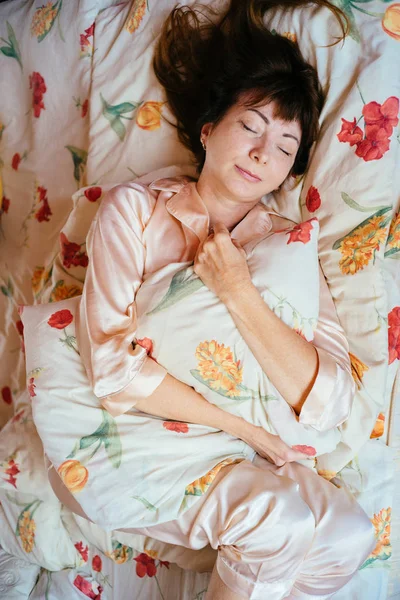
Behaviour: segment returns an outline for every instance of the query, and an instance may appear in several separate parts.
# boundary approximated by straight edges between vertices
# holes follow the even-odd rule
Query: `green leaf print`
[[[360,43],[361,39],[359,31],[357,27],[355,18],[353,12],[353,5],[351,0],[334,0],[334,4],[339,8],[345,13],[349,20],[350,25],[350,29],[349,34],[352,39],[358,43]]]
[[[200,278],[194,273],[193,266],[191,265],[179,271],[172,278],[168,291],[160,303],[153,309],[145,314],[151,315],[166,309],[180,301],[186,297],[194,293],[204,285]]]
[[[12,283],[10,278],[9,278],[6,287],[5,285],[1,285],[0,288],[2,293],[7,297],[12,298],[14,292]]]
[[[138,496],[132,496],[132,498],[144,504],[144,506],[149,510],[155,512],[157,509],[154,505],[147,501],[144,497]]]
[[[88,457],[80,459],[81,464],[87,463],[97,452],[103,444],[109,460],[114,468],[118,469],[121,465],[122,451],[122,447],[116,423],[112,416],[102,408],[102,422],[98,428],[92,434],[84,436],[76,443],[74,448],[67,458],[74,458],[79,452],[87,449],[96,444],[97,445]]]
[[[361,212],[365,212],[378,211],[389,207],[386,206],[366,207],[364,207],[359,204],[354,200],[346,193],[345,192],[341,192],[341,196],[344,202],[351,208]]]
[[[64,147],[69,150],[72,156],[74,168],[74,177],[79,187],[81,182],[86,165],[88,153],[84,150],[73,146],[68,145]]]
[[[8,41],[3,38],[0,39],[8,45],[0,47],[0,51],[2,52],[4,56],[16,59],[22,70],[23,69],[20,50],[14,31],[10,23],[7,20],[6,25],[7,25]]]
[[[122,121],[122,119],[132,120],[133,117],[123,116],[127,113],[135,111],[143,102],[136,103],[126,102],[116,105],[112,105],[107,102],[101,93],[100,94],[103,107],[102,114],[110,123],[111,127],[122,142],[124,140],[126,133],[126,128]]]

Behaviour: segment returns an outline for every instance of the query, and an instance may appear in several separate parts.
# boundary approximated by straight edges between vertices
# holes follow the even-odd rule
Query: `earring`
[[[200,137],[200,141],[204,151],[206,151],[206,146],[203,139],[201,138]]]

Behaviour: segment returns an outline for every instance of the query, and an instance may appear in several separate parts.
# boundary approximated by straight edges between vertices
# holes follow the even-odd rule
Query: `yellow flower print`
[[[158,552],[155,550],[150,550],[145,548],[144,551],[145,554],[151,558],[156,559],[158,559]]]
[[[57,2],[53,4],[50,0],[46,5],[39,7],[35,12],[32,20],[31,27],[31,34],[36,37],[42,39],[48,34],[52,27],[59,10],[59,3]]]
[[[49,300],[51,302],[56,302],[73,297],[78,296],[82,293],[82,289],[75,285],[65,285],[63,279],[56,284],[51,293]]]
[[[60,465],[57,470],[64,484],[71,493],[75,494],[81,491],[85,486],[89,477],[89,471],[77,460],[67,460]]]
[[[201,496],[205,493],[214,480],[219,471],[226,465],[235,464],[240,462],[245,459],[236,459],[228,458],[214,466],[210,471],[200,478],[194,481],[185,488],[185,495]]]
[[[369,370],[369,367],[363,363],[360,359],[350,352],[349,354],[351,365],[351,370],[353,378],[356,383],[358,389],[360,390],[362,386],[362,381],[364,373]]]
[[[383,413],[379,413],[375,424],[372,432],[370,436],[370,439],[374,439],[382,436],[384,432],[385,416]]]
[[[295,33],[287,32],[283,32],[281,35],[286,38],[295,43],[297,42],[297,37]]]
[[[242,368],[239,366],[240,362],[235,360],[232,352],[230,348],[218,343],[216,340],[201,342],[196,349],[195,355],[198,361],[198,369],[200,376],[213,391],[221,392],[230,397],[240,395],[240,390],[238,386],[242,383]]]
[[[22,545],[25,552],[29,553],[33,551],[35,540],[35,535],[36,525],[33,519],[29,510],[25,510],[22,514],[19,520],[19,535],[21,539]]]
[[[317,471],[320,476],[329,481],[334,478],[337,474],[337,472],[336,471],[332,471],[322,469]]]
[[[392,549],[390,541],[391,525],[391,506],[386,509],[383,509],[371,519],[373,525],[374,525],[377,542],[376,546],[370,556],[376,559],[384,560],[391,556]]]
[[[400,3],[395,3],[388,6],[386,10],[382,21],[382,25],[383,29],[388,35],[392,37],[396,40],[400,41]]]
[[[343,274],[353,274],[362,269],[373,259],[375,251],[379,250],[380,244],[385,242],[386,238],[386,230],[387,218],[383,215],[379,216],[375,215],[352,231],[349,235],[345,237],[334,245],[334,249],[338,248],[342,255],[339,265]]]
[[[159,128],[161,124],[161,110],[164,102],[148,101],[141,105],[137,112],[136,121],[137,125],[141,128],[146,130],[151,131],[155,130]]]
[[[122,564],[132,560],[133,556],[133,551],[131,547],[122,544],[114,540],[112,543],[113,549],[111,553],[107,551],[106,555],[117,564]]]
[[[394,217],[390,225],[386,247],[385,256],[389,256],[399,251],[400,251],[400,210]]]
[[[134,0],[132,8],[125,25],[125,29],[131,34],[135,32],[139,27],[142,20],[146,12],[147,4],[147,0]]]

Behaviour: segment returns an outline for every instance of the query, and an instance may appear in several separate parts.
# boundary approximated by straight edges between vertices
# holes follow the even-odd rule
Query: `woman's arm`
[[[195,263],[195,270],[205,284],[217,294],[227,307],[238,329],[263,370],[275,387],[300,417],[300,422],[311,425],[320,430],[327,430],[340,424],[348,417],[355,391],[348,354],[348,344],[337,318],[335,308],[322,272],[320,279],[320,313],[314,343],[309,343],[284,323],[271,311],[251,281],[243,249],[236,248],[224,226],[216,226],[214,238],[200,248]]]
[[[282,441],[278,436],[270,434],[260,427],[254,426],[240,417],[231,414],[210,403],[192,388],[167,374],[163,381],[149,397],[135,401],[135,408],[146,413],[168,419],[203,425],[224,431],[229,434],[244,441],[260,455],[280,466],[287,462],[302,460],[310,457],[291,448]]]

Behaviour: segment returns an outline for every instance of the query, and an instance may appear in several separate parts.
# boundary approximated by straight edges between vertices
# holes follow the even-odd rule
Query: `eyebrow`
[[[262,113],[256,109],[252,108],[250,108],[247,110],[254,112],[260,116],[267,125],[271,124],[270,123],[269,119]],[[282,133],[283,137],[286,137],[294,139],[298,144],[299,146],[300,144],[300,143],[299,139],[295,136],[291,134],[287,133]]]

